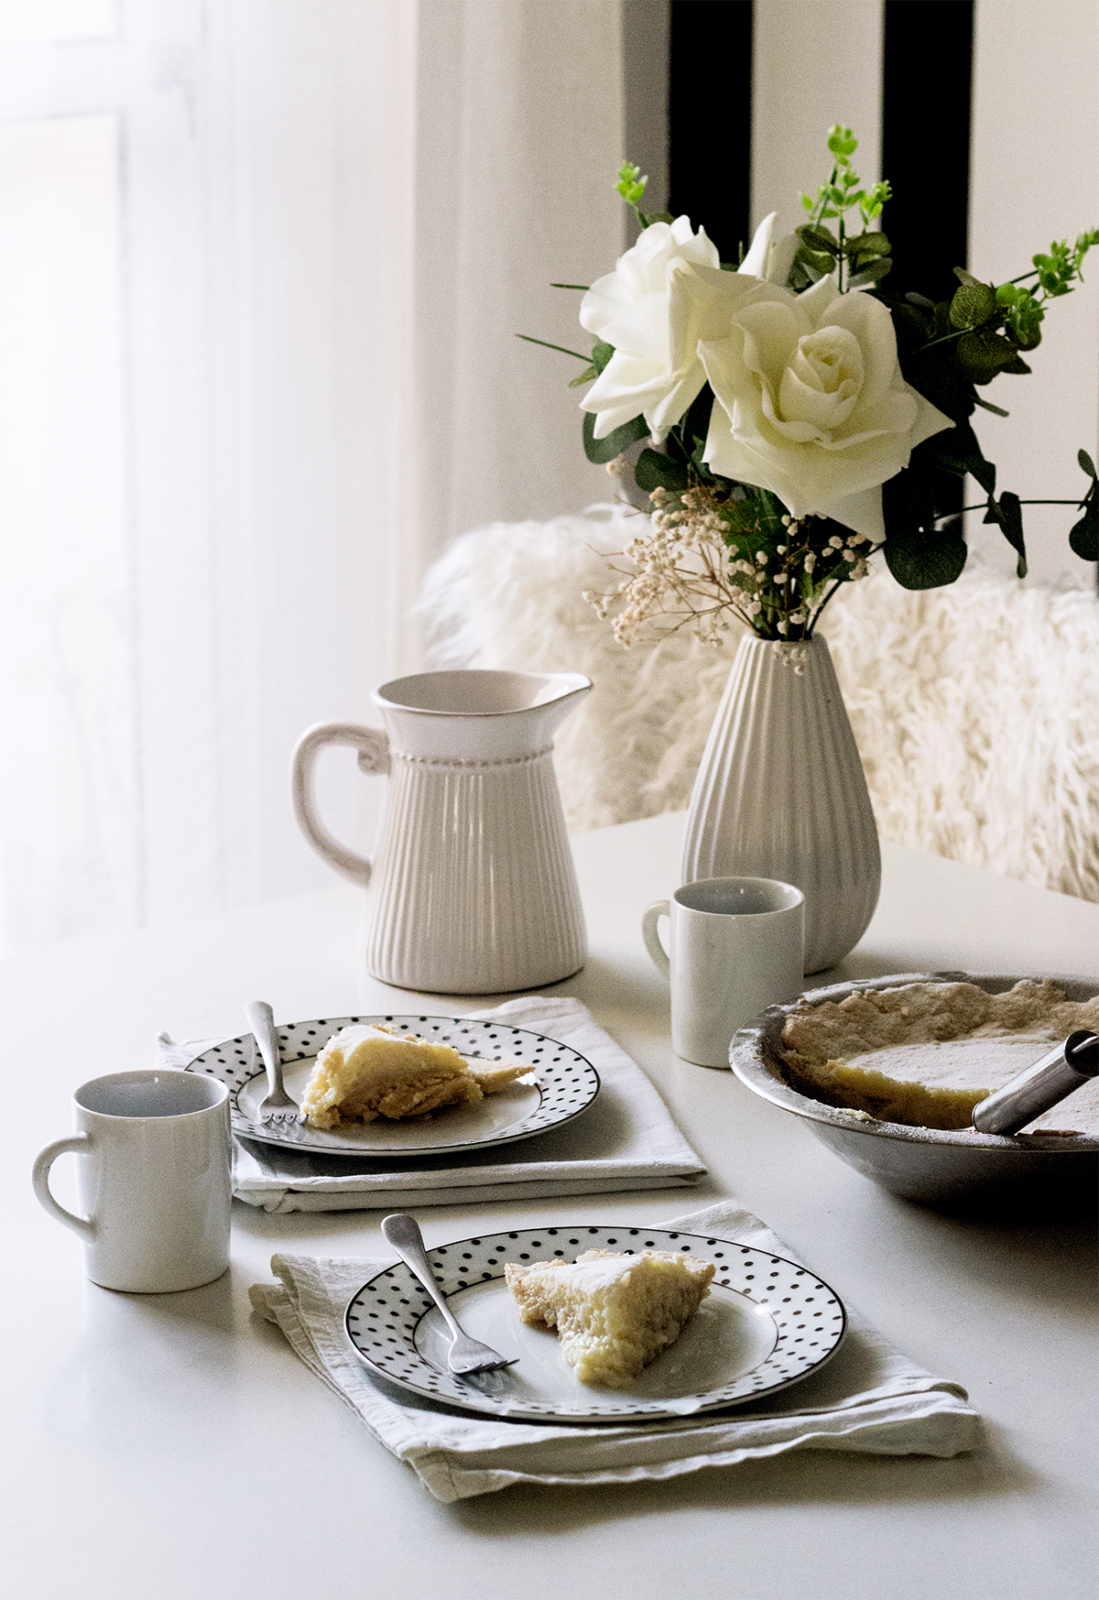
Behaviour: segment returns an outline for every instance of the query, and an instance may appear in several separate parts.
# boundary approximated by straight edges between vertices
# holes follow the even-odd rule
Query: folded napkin
[[[574,1121],[535,1137],[481,1152],[459,1152],[415,1158],[410,1166],[393,1161],[355,1160],[234,1139],[233,1191],[237,1198],[270,1212],[421,1208],[427,1206],[686,1186],[696,1183],[707,1171],[676,1127],[656,1090],[642,1071],[593,1020],[586,1007],[573,998],[520,997],[495,1008],[469,1014],[545,1034],[574,1048],[597,1068],[602,1086],[594,1103]],[[215,1041],[195,1041],[180,1045],[161,1035],[160,1064],[182,1067]]]
[[[271,1266],[280,1283],[255,1285],[250,1292],[254,1309],[281,1328],[299,1357],[349,1405],[390,1453],[407,1462],[435,1497],[448,1502],[497,1490],[517,1482],[572,1485],[670,1478],[709,1466],[727,1465],[801,1449],[847,1450],[890,1455],[915,1454],[950,1457],[975,1446],[980,1422],[963,1388],[923,1371],[850,1311],[847,1336],[836,1355],[820,1372],[767,1401],[702,1418],[617,1426],[546,1425],[493,1419],[439,1406],[372,1377],[353,1349],[342,1326],[347,1302],[385,1261],[276,1255]],[[746,1244],[794,1260],[798,1259],[759,1219],[730,1200],[660,1226]]]

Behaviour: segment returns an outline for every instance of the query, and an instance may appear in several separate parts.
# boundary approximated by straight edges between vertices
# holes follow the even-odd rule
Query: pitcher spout
[[[580,673],[545,673],[487,669],[459,669],[404,677],[381,686],[372,697],[381,714],[394,749],[418,758],[485,762],[520,759],[537,755],[548,747],[560,722],[592,687],[591,679]]]
[[[544,736],[550,738],[566,717],[593,688],[592,681],[583,674],[573,673],[531,675],[542,678],[546,686],[546,695],[535,700],[532,709],[540,710],[543,714],[539,720]]]

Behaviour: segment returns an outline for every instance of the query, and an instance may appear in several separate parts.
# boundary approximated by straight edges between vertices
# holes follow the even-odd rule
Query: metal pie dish
[[[895,1194],[930,1205],[1067,1196],[1069,1190],[1092,1196],[1099,1171],[1099,1140],[1085,1135],[1032,1134],[992,1135],[970,1130],[942,1130],[862,1118],[813,1098],[790,1081],[783,1054],[782,1033],[787,1018],[799,1002],[770,1007],[738,1031],[730,1046],[730,1065],[740,1081],[754,1093],[798,1117],[834,1153],[865,1176]],[[994,995],[1035,974],[995,975],[942,972],[898,974],[809,990],[801,999],[807,1003],[840,1002],[853,993],[890,989],[914,982],[970,982]],[[1047,974],[1072,1002],[1089,999],[1099,993],[1099,982]]]

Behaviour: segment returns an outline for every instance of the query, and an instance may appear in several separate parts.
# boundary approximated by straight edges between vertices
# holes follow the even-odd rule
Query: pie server
[[[983,1133],[1012,1135],[1079,1088],[1099,1076],[1099,1036],[1088,1030],[1078,1030],[1003,1087],[977,1104],[972,1113],[972,1127]]]

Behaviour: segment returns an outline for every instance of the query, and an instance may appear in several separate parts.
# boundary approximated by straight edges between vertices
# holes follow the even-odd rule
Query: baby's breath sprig
[[[865,577],[875,546],[866,536],[819,517],[793,518],[771,494],[737,485],[731,493],[698,481],[680,492],[658,487],[651,492],[652,515],[622,553],[631,563],[612,592],[586,594],[601,618],[612,614],[613,633],[622,645],[688,628],[705,643],[718,643],[734,617],[762,637],[789,644],[808,640],[824,607],[841,584]]]

